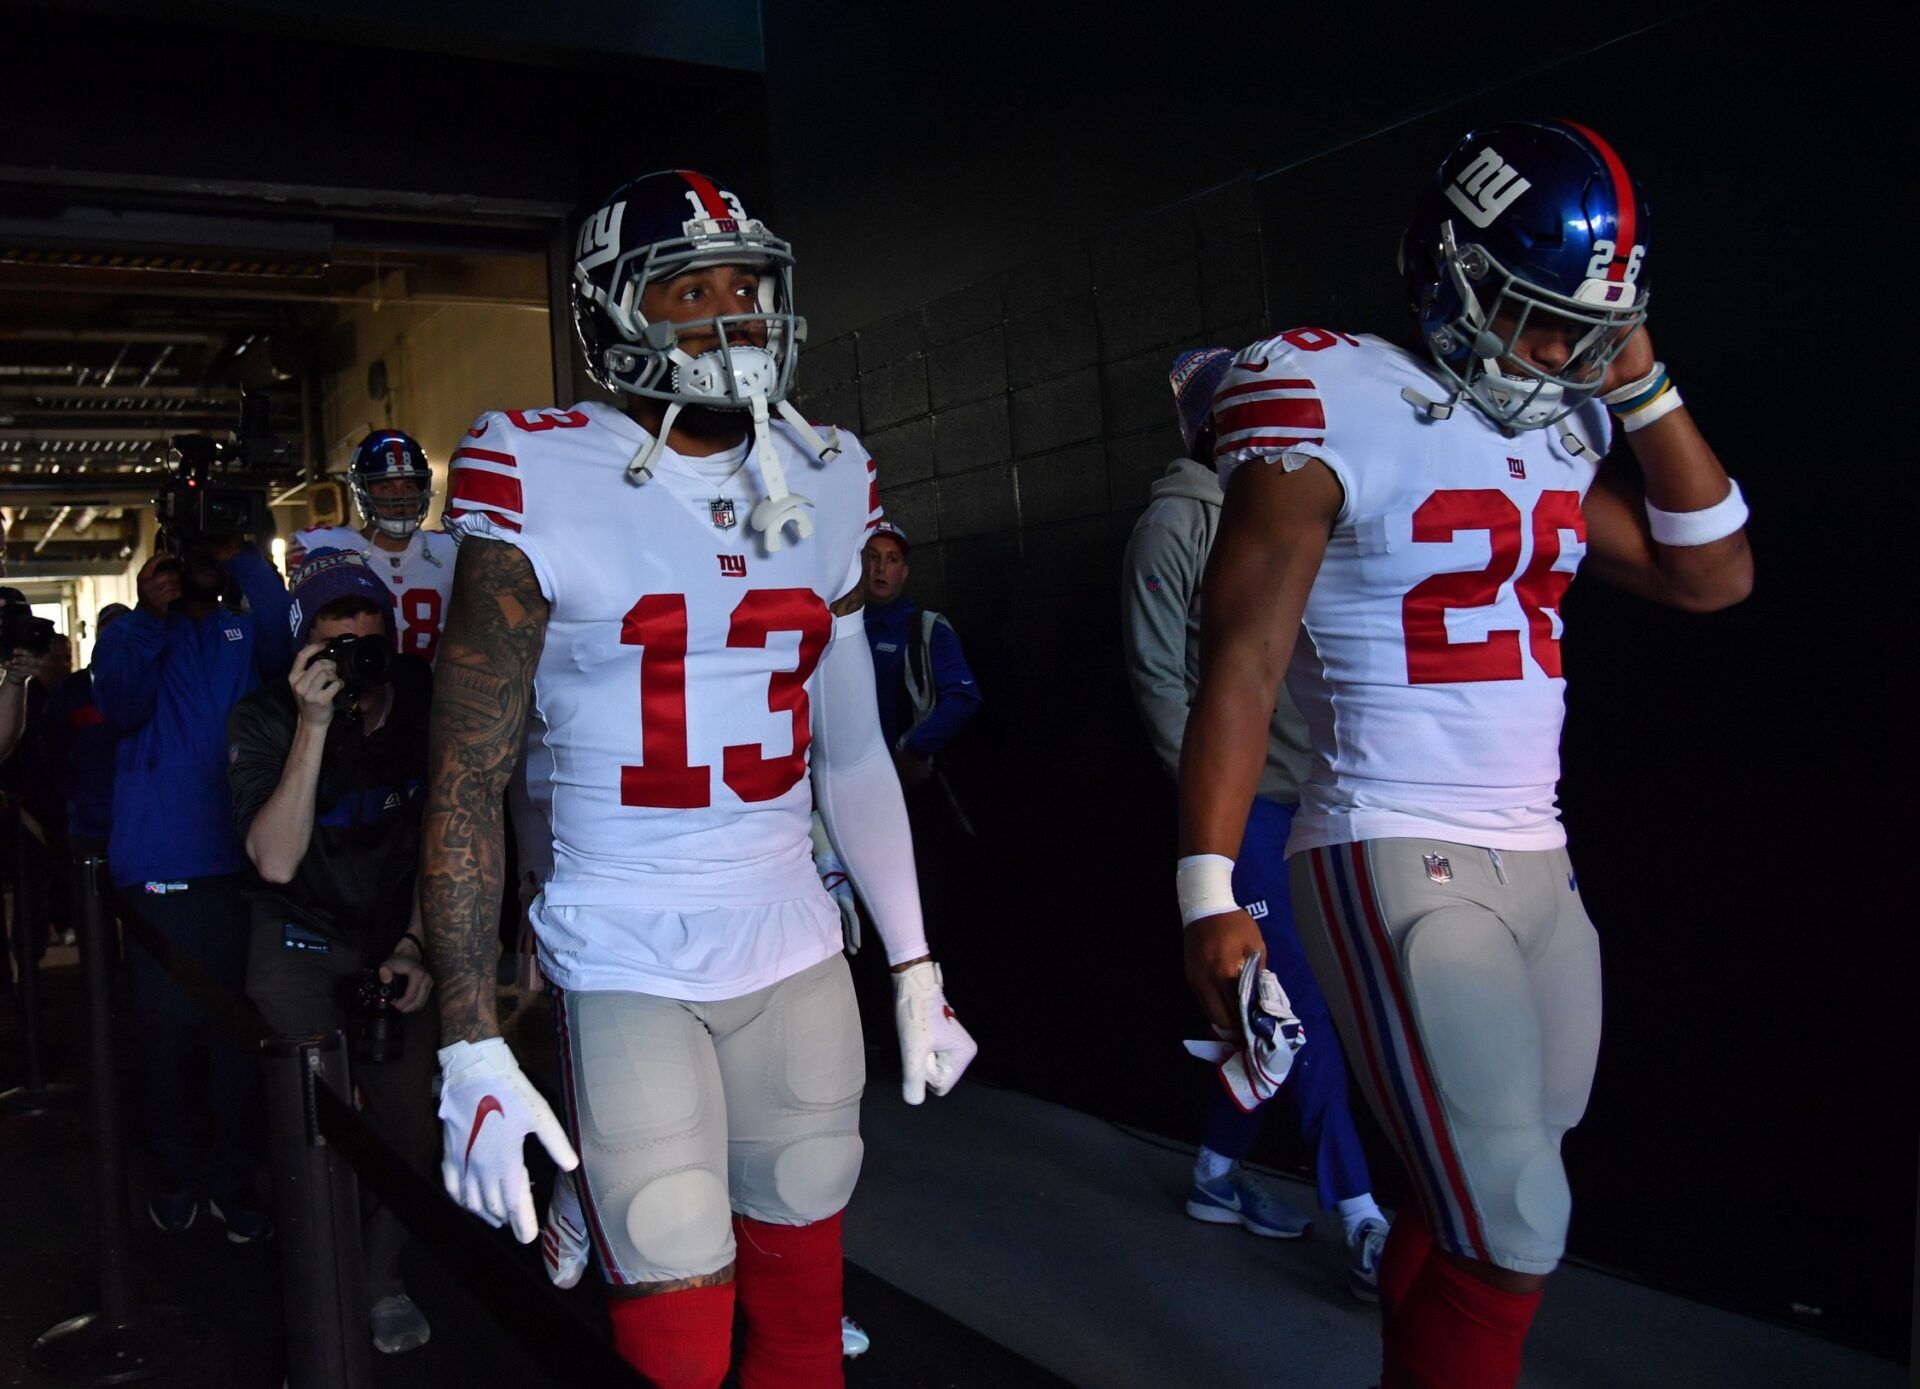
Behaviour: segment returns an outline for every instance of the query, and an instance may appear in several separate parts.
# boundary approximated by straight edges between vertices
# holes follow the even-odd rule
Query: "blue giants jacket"
[[[225,566],[249,601],[250,613],[220,607],[198,622],[175,611],[160,619],[139,608],[101,633],[92,659],[94,701],[119,734],[109,857],[115,883],[125,885],[237,873],[250,867],[236,829],[227,774],[227,714],[264,679],[282,678],[291,666],[290,598],[279,575],[256,549],[247,545]]]
[[[913,631],[922,621],[918,606],[912,598],[902,597],[884,606],[866,606],[863,619],[875,669],[878,705],[884,735],[891,747],[901,748],[925,761],[949,744],[978,709],[982,698],[955,633],[944,620],[934,622],[927,646],[934,689],[933,707],[916,723],[917,712],[909,685],[907,662]]]

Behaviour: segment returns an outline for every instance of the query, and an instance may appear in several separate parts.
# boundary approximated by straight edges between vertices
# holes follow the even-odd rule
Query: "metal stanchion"
[[[30,1352],[33,1365],[62,1383],[84,1385],[114,1385],[166,1373],[203,1342],[205,1329],[183,1309],[131,1305],[126,1244],[125,1194],[113,1056],[110,990],[113,950],[104,899],[105,860],[92,855],[75,864],[80,942],[87,984],[94,1144],[96,1246],[100,1269],[101,1308],[61,1322],[38,1337]]]
[[[362,1263],[357,1182],[353,1170],[320,1133],[316,1087],[325,1085],[345,1100],[349,1093],[343,1038],[338,1034],[272,1037],[260,1044],[267,1068],[266,1091],[282,1280],[289,1389],[364,1389],[372,1383],[371,1342]]]
[[[41,1113],[78,1102],[77,1086],[48,1081],[44,1039],[44,1021],[39,991],[39,960],[46,913],[41,879],[46,851],[43,830],[28,812],[19,809],[14,816],[13,911],[12,940],[23,1035],[23,1084],[0,1093],[0,1115]]]

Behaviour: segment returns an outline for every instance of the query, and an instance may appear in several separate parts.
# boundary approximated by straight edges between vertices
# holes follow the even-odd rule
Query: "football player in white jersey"
[[[880,515],[872,461],[851,434],[816,431],[785,401],[804,327],[793,311],[791,250],[706,176],[676,170],[635,180],[585,219],[576,251],[573,316],[593,375],[626,403],[482,414],[452,461],[447,522],[461,544],[436,687],[421,900],[442,990],[443,1174],[452,1197],[527,1242],[537,1231],[522,1148],[531,1133],[571,1171],[622,1354],[656,1385],[710,1389],[726,1375],[735,1305],[746,1325],[739,1384],[805,1389],[842,1383],[840,1214],[858,1177],[864,1054],[837,909],[813,871],[808,816],[816,799],[891,961],[907,1101],[948,1091],[974,1055],[926,948],[905,810],[873,701],[871,663],[855,596],[864,534]],[[559,1124],[499,1038],[493,1003],[504,796],[525,732],[552,833],[552,871],[529,909],[561,1036],[566,1125]]]
[[[398,649],[432,663],[436,657],[454,572],[455,542],[451,534],[423,527],[432,502],[432,475],[426,455],[416,440],[398,431],[384,430],[371,433],[356,447],[347,476],[363,526],[359,531],[343,526],[306,528],[297,532],[287,548],[288,585],[297,582],[300,567],[308,552],[324,547],[355,550],[393,587]]]
[[[1309,722],[1315,756],[1288,846],[1299,931],[1365,1092],[1407,1166],[1418,1201],[1394,1223],[1379,1278],[1385,1316],[1383,1389],[1495,1389],[1516,1383],[1522,1346],[1545,1278],[1562,1256],[1571,1204],[1558,1146],[1585,1109],[1598,1050],[1600,1009],[1598,940],[1581,906],[1555,802],[1563,708],[1560,599],[1580,560],[1633,593],[1694,612],[1738,603],[1752,584],[1743,500],[1687,411],[1647,336],[1647,207],[1617,154],[1594,132],[1565,121],[1514,121],[1473,131],[1442,164],[1400,249],[1422,350],[1320,329],[1296,329],[1244,350],[1215,394],[1213,412],[1226,498],[1203,598],[1202,672],[1182,756],[1180,893],[1188,980],[1216,1025],[1244,1028],[1235,983],[1262,936],[1230,893],[1231,864],[1266,751],[1269,716],[1282,675]],[[1595,475],[1618,425],[1633,457]]]

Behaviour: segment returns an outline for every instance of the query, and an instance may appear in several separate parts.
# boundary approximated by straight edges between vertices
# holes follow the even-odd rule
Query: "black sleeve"
[[[256,815],[276,790],[291,748],[293,723],[270,688],[255,691],[237,704],[228,719],[228,777],[232,798],[236,831],[244,842]]]

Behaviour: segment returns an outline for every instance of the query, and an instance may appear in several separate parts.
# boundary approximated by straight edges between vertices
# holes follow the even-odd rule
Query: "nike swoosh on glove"
[[[935,963],[923,961],[893,975],[896,1019],[903,1066],[903,1096],[910,1106],[922,1103],[928,1088],[937,1096],[944,1096],[956,1085],[977,1053],[977,1045],[962,1026],[944,996],[942,974]]]
[[[580,1161],[547,1102],[523,1075],[504,1039],[495,1037],[476,1043],[461,1041],[440,1050],[441,1080],[439,1116],[443,1124],[442,1180],[449,1197],[494,1227],[509,1224],[520,1243],[532,1242],[539,1229],[524,1157],[524,1143],[529,1133],[537,1136],[561,1170],[572,1171]]]
[[[1305,1032],[1276,976],[1260,966],[1258,957],[1249,957],[1242,967],[1238,984],[1240,1026],[1238,1036],[1215,1028],[1219,1041],[1186,1041],[1185,1048],[1196,1057],[1217,1063],[1221,1077],[1235,1103],[1249,1113],[1277,1093],[1289,1074],[1295,1054],[1307,1041]]]

